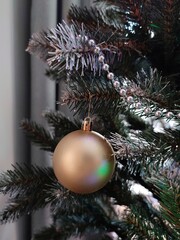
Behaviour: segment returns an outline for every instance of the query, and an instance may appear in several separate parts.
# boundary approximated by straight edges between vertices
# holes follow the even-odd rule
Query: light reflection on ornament
[[[111,168],[110,170],[110,165],[107,160],[103,160],[101,163],[100,167],[96,169],[96,171],[87,177],[86,176],[85,183],[94,184],[95,184],[101,180],[105,180],[103,179],[105,178],[109,175]]]
[[[101,178],[102,178],[106,177],[109,173],[110,168],[108,167],[110,167],[107,161],[106,160],[102,160],[104,161],[102,162],[100,167],[98,168],[96,172],[97,172],[97,175]]]
[[[92,185],[97,183],[98,179],[97,175],[93,174],[89,176],[85,179],[84,183],[87,184],[92,184]]]

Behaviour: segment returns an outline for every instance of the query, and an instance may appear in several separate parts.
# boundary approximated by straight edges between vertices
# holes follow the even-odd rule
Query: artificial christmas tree
[[[45,206],[51,205],[52,225],[44,229],[40,233],[34,234],[33,240],[47,239],[52,240],[67,239],[73,236],[88,239],[110,239],[114,238],[121,239],[178,239],[180,226],[179,183],[180,133],[179,135],[180,111],[179,91],[180,65],[180,2],[176,0],[129,0],[125,1],[115,0],[96,0],[93,8],[89,9],[72,6],[69,12],[69,22],[60,24],[55,28],[48,31],[34,34],[29,43],[27,51],[38,56],[50,66],[46,74],[60,84],[62,80],[67,84],[60,103],[68,105],[75,118],[71,120],[60,112],[46,111],[44,115],[53,130],[50,132],[40,125],[32,121],[23,120],[21,126],[33,142],[39,145],[41,149],[53,153],[56,147],[54,155],[54,168],[42,168],[35,166],[15,165],[13,170],[0,174],[0,189],[1,193],[10,195],[7,207],[1,212],[0,219],[1,223],[6,223]],[[94,136],[90,128],[81,130],[81,119],[88,117],[92,123],[92,130],[98,132],[101,140],[107,144],[102,146]],[[76,135],[65,141],[64,139],[76,131],[81,135]],[[108,172],[110,177],[99,183]],[[85,131],[88,137],[82,139],[85,134],[80,131]],[[117,157],[114,171],[114,157]],[[98,185],[97,189],[90,187]],[[88,139],[92,133],[93,138]]]

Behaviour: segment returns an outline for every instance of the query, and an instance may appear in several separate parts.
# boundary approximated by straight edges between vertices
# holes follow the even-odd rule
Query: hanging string
[[[89,97],[88,110],[88,117],[90,117],[91,106],[91,102],[92,96],[89,92]]]

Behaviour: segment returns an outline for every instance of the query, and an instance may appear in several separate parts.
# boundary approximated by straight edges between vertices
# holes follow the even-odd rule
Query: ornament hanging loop
[[[82,130],[85,131],[91,131],[92,127],[92,119],[90,117],[91,103],[91,99],[92,97],[89,91],[89,98],[88,111],[88,115],[84,120],[82,126]]]
[[[82,130],[85,131],[91,131],[92,127],[92,121],[90,117],[86,117],[83,122],[82,126]]]

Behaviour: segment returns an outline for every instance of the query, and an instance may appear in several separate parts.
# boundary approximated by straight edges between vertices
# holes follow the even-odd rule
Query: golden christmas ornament
[[[71,133],[65,136],[58,144],[55,150],[53,157],[53,164],[54,172],[59,182],[66,188],[73,192],[81,194],[85,194],[92,193],[104,187],[111,178],[114,171],[115,163],[115,157],[113,149],[109,142],[101,135],[98,133],[90,130],[91,128],[91,118],[86,118],[83,125],[82,130],[78,130]]]

